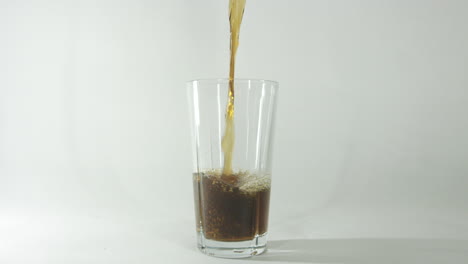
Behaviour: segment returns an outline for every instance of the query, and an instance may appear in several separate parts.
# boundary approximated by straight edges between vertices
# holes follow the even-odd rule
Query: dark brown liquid
[[[229,0],[230,40],[230,52],[229,88],[225,116],[226,125],[221,144],[224,157],[223,172],[194,173],[194,185],[197,231],[204,233],[205,238],[220,241],[239,241],[252,240],[255,236],[267,233],[270,191],[269,178],[243,174],[233,174],[232,159],[234,144],[234,79],[236,54],[239,42],[240,27],[244,11],[246,0]]]
[[[269,207],[270,190],[270,186],[268,178],[262,178],[254,176],[244,175],[231,175],[227,176],[214,173],[201,173],[199,174],[194,174],[194,187],[197,229],[198,232],[203,231],[206,238],[221,241],[240,241],[251,240],[257,235],[261,235],[267,232]]]

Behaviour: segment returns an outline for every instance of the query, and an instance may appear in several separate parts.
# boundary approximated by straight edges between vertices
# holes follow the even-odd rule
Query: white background
[[[273,79],[280,82],[270,222],[270,253],[245,261],[327,263],[468,263],[468,1],[295,1],[250,0],[247,4],[241,34],[237,71],[237,77]],[[79,1],[48,0],[24,1],[0,0],[0,263],[224,263],[228,261],[207,257],[196,251],[191,181],[192,163],[185,81],[197,78],[226,77],[228,72],[228,1],[87,0]]]

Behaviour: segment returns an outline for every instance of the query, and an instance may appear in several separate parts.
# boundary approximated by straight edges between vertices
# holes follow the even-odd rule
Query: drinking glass
[[[187,87],[193,146],[193,180],[198,248],[205,254],[218,257],[233,258],[247,257],[263,253],[266,249],[271,181],[271,173],[274,123],[278,83],[274,81],[250,79],[234,79],[234,147],[232,157],[232,173],[223,173],[224,155],[221,142],[223,138],[226,124],[225,114],[228,101],[229,79],[206,79],[189,81]]]

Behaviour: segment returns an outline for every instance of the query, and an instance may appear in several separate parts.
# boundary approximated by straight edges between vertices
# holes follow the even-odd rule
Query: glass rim
[[[227,83],[229,82],[229,78],[202,78],[200,79],[194,79],[187,81],[186,80],[186,84],[192,84],[197,82],[212,83]],[[234,82],[249,82],[262,83],[266,83],[271,84],[277,87],[279,86],[279,82],[271,80],[262,79],[248,78],[234,78]]]

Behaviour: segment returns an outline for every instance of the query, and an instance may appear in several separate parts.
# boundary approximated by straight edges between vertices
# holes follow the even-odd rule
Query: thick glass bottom
[[[204,237],[203,233],[198,233],[198,247],[200,251],[207,255],[216,257],[225,258],[245,258],[261,254],[266,250],[267,238],[267,233],[257,236],[251,240],[232,242],[226,242],[211,240]]]

